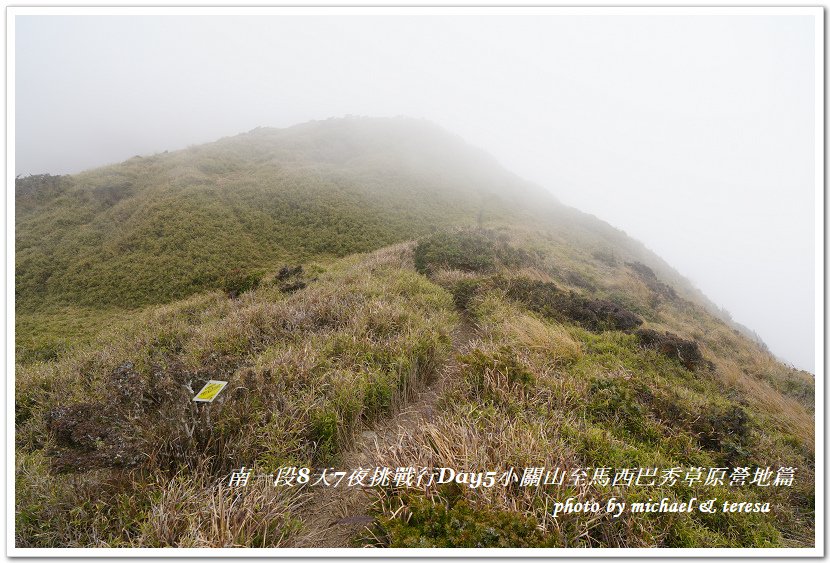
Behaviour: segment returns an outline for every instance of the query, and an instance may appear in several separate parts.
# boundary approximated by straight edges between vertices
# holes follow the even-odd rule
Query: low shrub
[[[505,238],[497,236],[493,231],[481,229],[450,232],[441,232],[420,240],[414,250],[414,258],[416,270],[424,274],[431,274],[441,269],[451,269],[469,272],[493,272],[498,266],[511,267],[527,265],[533,262],[531,254],[524,250],[511,246]]]
[[[553,319],[564,321],[575,321],[589,330],[597,332],[604,330],[630,330],[643,323],[638,316],[619,305],[607,300],[585,298],[574,293],[561,291],[554,283],[522,277],[514,278],[496,278],[495,284],[504,288],[508,297],[523,304],[533,311]]]
[[[230,271],[223,277],[221,287],[228,297],[235,298],[246,292],[257,288],[264,277],[264,272],[260,270],[252,271],[244,271],[238,268]]]
[[[738,405],[732,404],[724,407],[714,408],[698,416],[692,425],[692,430],[697,436],[702,447],[722,453],[725,462],[731,465],[737,463],[747,461],[750,455],[751,446],[753,437],[751,421],[747,411]]]
[[[676,335],[669,332],[662,334],[652,329],[640,329],[635,332],[641,345],[645,348],[653,349],[671,358],[677,359],[683,366],[690,370],[703,366],[705,362],[698,345],[695,341],[683,339]]]
[[[476,279],[460,279],[455,283],[451,289],[455,306],[462,311],[467,310],[471,300],[473,297],[481,282]]]
[[[386,546],[411,548],[436,547],[494,548],[499,547],[519,548],[524,547],[553,547],[553,539],[539,530],[534,519],[517,513],[472,506],[465,500],[450,501],[446,504],[435,503],[424,497],[415,497],[410,499],[404,511],[397,518],[383,518],[378,526],[380,536],[385,538]]]

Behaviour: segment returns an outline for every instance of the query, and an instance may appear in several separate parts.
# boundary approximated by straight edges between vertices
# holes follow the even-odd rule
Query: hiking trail
[[[416,428],[432,421],[436,415],[437,402],[450,376],[457,372],[457,355],[476,335],[476,328],[463,313],[451,336],[452,347],[446,360],[437,370],[433,378],[417,392],[414,399],[401,407],[401,409],[357,434],[351,447],[341,455],[340,468],[348,470],[358,468],[372,468],[379,465],[380,452],[388,451],[400,445],[402,437],[412,428]],[[342,482],[340,487],[317,487],[301,514],[305,528],[291,544],[295,547],[348,547],[350,539],[362,528],[370,524],[375,519],[366,514],[371,498],[362,487],[345,487]]]

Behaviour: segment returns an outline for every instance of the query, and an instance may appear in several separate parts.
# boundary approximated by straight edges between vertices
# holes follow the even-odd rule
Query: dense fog
[[[593,214],[634,236],[668,261],[739,322],[756,331],[779,358],[802,369],[815,370],[816,98],[814,19],[807,16],[346,16],[173,16],[90,17],[28,16],[15,19],[15,174],[70,173],[132,157],[187,147],[262,126],[283,127],[310,120],[347,115],[387,116],[404,115],[432,120],[492,154],[511,171],[550,190],[562,202]]]

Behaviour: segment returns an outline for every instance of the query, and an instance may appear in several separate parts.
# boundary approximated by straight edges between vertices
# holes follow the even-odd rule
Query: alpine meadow
[[[283,129],[263,128],[186,149],[141,156],[76,174],[20,176],[15,182],[15,545],[21,547],[806,547],[815,545],[815,376],[779,362],[752,330],[733,321],[670,265],[621,230],[557,201],[550,192],[507,171],[490,155],[431,122],[408,118],[349,117],[310,122]],[[478,487],[459,478],[431,484],[390,478],[374,486],[326,486],[317,480],[324,470],[450,468],[458,475],[503,474],[511,468],[567,468],[564,481],[532,486],[518,479]],[[620,468],[683,468],[676,478],[639,486],[615,476]],[[786,487],[752,481],[757,468],[791,468],[795,477]],[[716,511],[657,511],[658,506],[717,498]],[[213,402],[192,401],[209,379],[229,382]],[[308,468],[312,477],[281,486],[265,476],[286,475],[286,468]],[[566,501],[601,504],[598,513],[566,513],[555,508]],[[639,508],[616,514],[603,510],[612,497]],[[244,487],[230,478],[243,467],[252,473]],[[735,468],[751,470],[744,483],[729,482]],[[730,470],[718,482],[706,479],[710,467]],[[687,479],[690,467],[702,470],[700,478]]]

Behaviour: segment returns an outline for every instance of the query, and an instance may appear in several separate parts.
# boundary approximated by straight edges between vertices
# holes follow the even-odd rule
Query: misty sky
[[[20,16],[16,18],[16,174],[76,172],[94,166],[209,141],[262,126],[281,126],[346,115],[427,117],[491,153],[514,172],[551,190],[561,201],[602,218],[648,245],[739,321],[756,331],[779,357],[799,368],[815,371],[815,36],[812,16],[353,16],[192,17]]]

